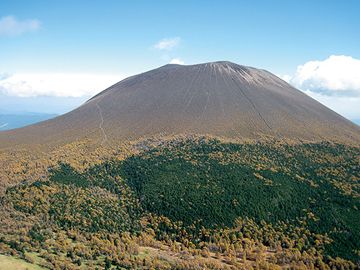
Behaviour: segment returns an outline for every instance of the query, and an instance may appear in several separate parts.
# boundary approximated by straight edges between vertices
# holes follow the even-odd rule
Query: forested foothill
[[[63,162],[49,167],[47,176],[34,180],[25,179],[17,185],[8,188],[1,198],[2,213],[0,237],[0,253],[15,256],[33,264],[52,269],[270,269],[358,269],[360,261],[360,185],[359,148],[352,146],[333,143],[227,142],[208,137],[190,137],[164,140],[158,143],[145,141],[134,145],[135,151],[121,159],[112,157],[79,170],[77,166]]]

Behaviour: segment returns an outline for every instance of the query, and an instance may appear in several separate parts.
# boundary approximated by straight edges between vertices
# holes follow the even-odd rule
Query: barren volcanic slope
[[[135,139],[146,135],[191,133],[216,135],[234,138],[258,138],[265,135],[280,138],[307,140],[333,140],[341,142],[360,142],[360,128],[314,100],[267,71],[239,65],[229,62],[214,62],[189,66],[167,65],[145,73],[130,77],[112,86],[91,99],[74,111],[57,118],[17,130],[0,133],[0,145],[5,147],[20,144],[35,143],[60,144],[72,141],[86,136],[105,143],[120,139]]]

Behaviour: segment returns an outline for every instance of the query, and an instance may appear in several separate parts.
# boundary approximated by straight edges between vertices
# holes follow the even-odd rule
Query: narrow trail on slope
[[[99,104],[98,105],[99,101],[98,102],[97,100],[96,105],[98,109],[101,121],[100,120],[99,128],[101,131],[103,137],[101,142],[100,144],[102,145],[108,141],[107,135],[103,127],[104,121],[102,110]]]

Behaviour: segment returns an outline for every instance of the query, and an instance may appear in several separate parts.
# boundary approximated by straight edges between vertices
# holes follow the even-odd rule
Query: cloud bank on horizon
[[[0,94],[21,98],[46,96],[51,97],[88,97],[92,96],[125,78],[126,76],[122,75],[104,74],[84,74],[62,73],[17,73],[12,75],[0,74]]]
[[[27,32],[32,32],[36,31],[40,28],[41,24],[40,20],[35,19],[19,20],[15,17],[13,16],[6,16],[1,18],[0,19],[0,36],[15,36],[20,35]]]
[[[124,75],[102,74],[84,74],[62,73],[18,73],[12,74],[4,73],[0,73],[0,94],[9,96],[22,98],[33,97],[71,97],[75,98],[82,97],[90,97],[105,89],[115,83],[127,77]],[[181,40],[180,36],[172,38],[163,38],[153,45],[154,48],[160,51],[171,51],[178,47]],[[177,57],[167,61],[171,64],[185,64],[183,60]],[[10,28],[14,29],[16,27],[6,27],[10,32]],[[10,16],[3,18],[10,18],[12,21],[14,18]],[[0,34],[1,32],[1,23],[0,25]],[[166,54],[165,58],[169,58]]]

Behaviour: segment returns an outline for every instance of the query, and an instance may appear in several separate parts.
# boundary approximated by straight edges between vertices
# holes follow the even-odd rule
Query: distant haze
[[[27,113],[7,114],[1,114],[0,112],[0,131],[4,130],[8,130],[22,127],[53,118],[57,116],[56,114],[31,113]]]
[[[22,98],[9,96],[0,94],[0,114],[14,114],[29,113],[54,114],[62,114],[72,110],[80,105],[91,97],[86,96],[77,98],[73,97],[27,97]]]

